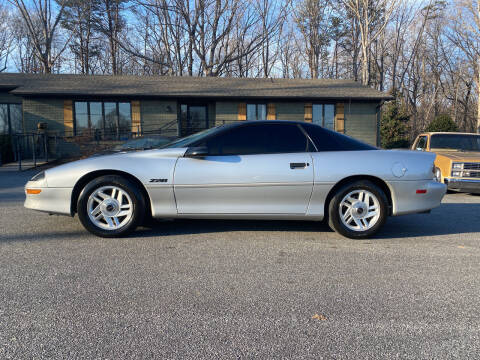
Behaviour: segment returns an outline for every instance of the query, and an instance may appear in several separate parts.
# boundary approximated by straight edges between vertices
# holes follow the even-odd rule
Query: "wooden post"
[[[239,103],[238,106],[238,120],[243,121],[247,120],[246,119],[247,105],[246,103]]]
[[[267,106],[267,120],[276,120],[276,111],[275,104],[273,103],[268,103]]]
[[[71,136],[73,136],[74,129],[73,118],[73,101],[71,100],[64,100],[64,134],[66,137]]]
[[[140,101],[136,100],[138,101],[133,101],[131,102],[132,122],[132,133],[136,132],[136,136],[140,136],[141,134],[141,116]]]
[[[307,122],[312,122],[313,117],[313,113],[312,110],[313,106],[312,103],[305,103],[304,117],[304,121]]]
[[[345,106],[344,103],[338,103],[336,104],[335,123],[335,129],[336,131],[341,133],[345,133],[345,121],[344,110]]]

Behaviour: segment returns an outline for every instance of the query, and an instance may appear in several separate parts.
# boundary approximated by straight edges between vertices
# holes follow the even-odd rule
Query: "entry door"
[[[296,124],[261,124],[240,126],[206,143],[212,155],[201,158],[180,158],[177,162],[175,173],[175,196],[178,214],[305,214],[313,186],[313,173],[312,158],[307,151],[308,141]]]
[[[203,130],[208,128],[208,122],[207,105],[190,105],[182,104],[181,107],[182,124],[185,128],[181,130],[183,135],[189,135]]]

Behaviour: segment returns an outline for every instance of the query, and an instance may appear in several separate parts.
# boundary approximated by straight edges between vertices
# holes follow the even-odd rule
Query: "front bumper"
[[[402,215],[406,214],[427,212],[432,209],[439,206],[445,194],[447,189],[446,185],[432,180],[420,180],[416,181],[391,181],[388,184],[392,191],[392,215]],[[417,193],[417,190],[424,191],[424,193]]]
[[[24,203],[24,207],[30,209],[54,214],[71,215],[71,209],[70,204],[71,202],[72,188],[60,188],[38,187],[36,182],[28,182],[25,187],[25,189],[35,189],[42,190],[37,194],[26,194],[26,198]]]
[[[472,193],[480,193],[480,180],[467,179],[449,178],[445,178],[444,180],[449,190]]]

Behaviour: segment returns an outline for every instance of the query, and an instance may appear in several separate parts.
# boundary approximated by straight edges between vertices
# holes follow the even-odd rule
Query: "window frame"
[[[74,99],[72,108],[73,116],[73,133],[74,137],[80,136],[82,135],[77,134],[77,122],[76,103],[87,103],[87,112],[88,128],[90,131],[99,130],[102,132],[103,136],[105,136],[105,119],[105,103],[115,103],[115,114],[116,118],[115,122],[116,132],[116,136],[118,137],[120,133],[120,122],[119,103],[128,103],[130,108],[130,121],[133,122],[132,104],[132,100],[116,100],[104,99],[100,100],[96,99]],[[96,129],[92,128],[91,116],[90,103],[100,103],[102,110],[102,125],[101,129]]]

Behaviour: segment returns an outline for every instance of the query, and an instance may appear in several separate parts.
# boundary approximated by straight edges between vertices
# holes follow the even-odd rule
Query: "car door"
[[[298,125],[293,123],[280,124],[276,123],[247,123],[232,128],[202,144],[208,148],[209,155],[201,158],[184,157],[179,159],[176,166],[174,179],[175,183],[174,188],[178,214],[305,214],[313,187],[313,169],[311,156],[308,152],[309,141]]]

